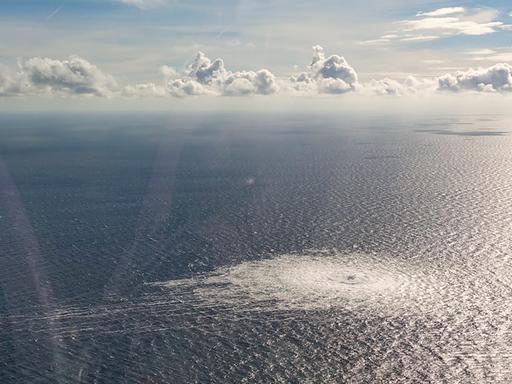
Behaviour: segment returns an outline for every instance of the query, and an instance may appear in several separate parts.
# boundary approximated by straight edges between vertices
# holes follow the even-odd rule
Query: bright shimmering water
[[[7,115],[0,118],[0,383],[341,383],[508,383],[512,381],[512,188],[512,150],[511,119],[503,116],[463,115],[431,118],[375,116],[244,116],[232,114],[166,115]]]

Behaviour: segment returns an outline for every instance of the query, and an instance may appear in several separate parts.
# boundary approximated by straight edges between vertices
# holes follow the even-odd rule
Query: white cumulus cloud
[[[310,65],[306,71],[290,77],[291,88],[297,91],[308,93],[316,91],[320,93],[339,94],[345,93],[356,90],[358,86],[358,76],[355,70],[347,61],[344,57],[335,54],[326,57],[323,47],[317,45],[313,47],[313,58]]]
[[[214,92],[193,79],[183,79],[179,78],[171,81],[167,85],[169,93],[174,96],[180,97],[189,96],[195,96],[211,94],[213,96]]]
[[[508,92],[512,91],[512,66],[505,63],[500,63],[487,68],[470,69],[466,71],[458,71],[455,75],[449,74],[442,76],[438,79],[438,89],[443,90],[456,92],[463,91],[494,92]]]
[[[224,84],[224,93],[228,95],[239,95],[256,94],[267,95],[275,93],[279,90],[275,77],[271,72],[265,69],[263,69],[256,72],[252,71],[243,71],[230,74],[226,77]]]
[[[31,89],[41,91],[53,92],[71,94],[93,95],[98,96],[110,96],[118,86],[112,76],[104,73],[96,66],[86,60],[76,56],[72,56],[64,60],[36,57],[20,62],[21,75]]]
[[[203,53],[199,51],[193,62],[180,74],[170,67],[164,66],[161,70],[164,76],[168,81],[167,86],[170,93],[175,96],[198,95],[219,95],[234,96],[253,95],[257,94],[262,95],[269,95],[278,92],[279,86],[275,77],[269,70],[263,69],[256,71],[244,71],[232,72],[226,69],[223,60],[219,58],[212,60]]]

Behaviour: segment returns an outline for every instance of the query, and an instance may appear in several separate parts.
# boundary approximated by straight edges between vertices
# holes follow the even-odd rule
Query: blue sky
[[[432,40],[377,42],[381,36],[392,35],[400,26],[396,23],[406,20],[413,20],[419,11],[426,12],[445,7],[463,7],[470,13],[493,11],[496,15],[487,19],[512,24],[512,5],[504,1],[475,2],[471,1],[446,2],[434,1],[341,1],[229,0],[212,1],[201,0],[110,0],[3,0],[0,5],[2,36],[9,36],[0,43],[2,61],[7,64],[15,61],[18,57],[45,56],[63,58],[73,53],[92,61],[121,78],[133,78],[144,81],[158,76],[158,69],[163,63],[182,68],[200,49],[215,57],[223,57],[232,69],[255,69],[264,67],[283,74],[292,73],[295,67],[308,64],[311,46],[319,43],[331,52],[343,55],[358,68],[362,76],[378,73],[438,73],[445,68],[469,65],[476,60],[464,53],[469,50],[486,49],[507,52],[511,45],[512,31],[504,30],[477,36],[457,34]]]

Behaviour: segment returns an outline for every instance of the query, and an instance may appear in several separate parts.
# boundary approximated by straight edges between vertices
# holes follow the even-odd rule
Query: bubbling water
[[[417,306],[417,301],[413,300],[414,292],[419,290],[423,293],[417,296],[425,296],[425,292],[435,293],[436,282],[427,280],[434,278],[421,272],[418,267],[383,255],[356,253],[344,253],[336,251],[315,250],[304,254],[287,254],[264,260],[245,262],[234,266],[222,268],[212,273],[190,279],[178,280],[158,284],[170,289],[176,293],[192,296],[204,305],[228,305],[233,308],[274,310],[298,309],[305,310],[341,307],[347,309],[358,310],[365,307],[371,309],[395,309]]]

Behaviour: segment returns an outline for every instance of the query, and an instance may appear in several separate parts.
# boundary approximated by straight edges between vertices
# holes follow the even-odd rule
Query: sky
[[[387,1],[279,0],[1,0],[0,6],[0,84],[0,98],[21,99],[28,105],[36,98],[102,97],[106,98],[243,96],[284,94],[298,96],[360,94],[401,96],[429,92],[470,92],[507,94],[512,87],[512,7],[510,1],[449,1],[391,0]]]

